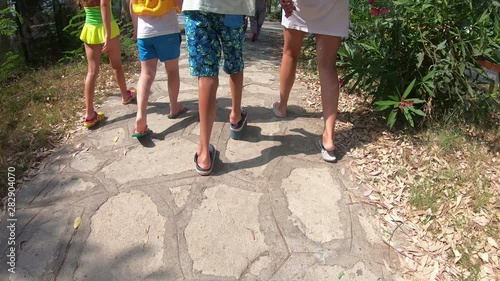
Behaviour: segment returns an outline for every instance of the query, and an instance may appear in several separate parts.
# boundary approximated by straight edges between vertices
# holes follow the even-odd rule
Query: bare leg
[[[339,94],[339,85],[336,64],[337,53],[342,39],[339,37],[323,35],[317,35],[316,37],[319,75],[320,79],[324,124],[324,131],[322,137],[323,145],[326,150],[331,151],[335,149],[335,134],[334,136],[336,117],[337,117]]]
[[[138,83],[137,102],[138,107],[137,111],[136,122],[136,132],[143,132],[146,130],[147,122],[147,107],[151,86],[155,78],[157,66],[158,59],[154,58],[146,61],[141,61],[141,71]]]
[[[178,98],[180,86],[180,81],[179,66],[178,59],[171,60],[165,61],[165,68],[167,73],[168,79],[168,89],[170,105],[170,114],[176,114],[182,109],[182,105],[178,104]]]
[[[94,117],[94,111],[95,113],[94,104],[94,100],[96,83],[99,73],[100,62],[101,58],[101,53],[102,45],[99,44],[93,45],[84,44],[88,64],[88,68],[84,89],[86,110],[85,115],[85,119],[89,119]]]
[[[232,109],[229,118],[230,124],[237,124],[241,119],[241,109],[243,86],[243,81],[244,73],[245,72],[241,71],[230,75],[230,85],[232,97]]]
[[[214,76],[210,77],[198,77],[199,99],[200,134],[200,142],[197,154],[198,154],[198,164],[201,168],[206,169],[210,168],[211,164],[209,152],[209,146],[213,124],[214,124],[216,112],[216,97],[219,81],[218,76]]]
[[[283,51],[281,67],[280,72],[280,101],[278,107],[278,111],[282,116],[286,115],[286,110],[290,93],[294,83],[295,79],[296,69],[298,60],[300,55],[300,51],[302,46],[305,33],[301,31],[290,29],[284,28],[284,47]]]
[[[121,60],[120,40],[118,36],[108,41],[108,49],[107,53],[112,67],[115,79],[119,86],[122,97],[122,101],[125,101],[129,99],[125,77],[123,68]]]

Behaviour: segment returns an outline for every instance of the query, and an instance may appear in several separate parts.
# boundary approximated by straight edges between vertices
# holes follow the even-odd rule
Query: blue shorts
[[[137,42],[140,60],[141,61],[146,61],[152,59],[158,58],[162,62],[169,60],[178,59],[180,55],[180,51],[181,37],[180,33],[176,33],[148,38],[138,39]]]
[[[242,71],[244,67],[243,56],[243,43],[245,38],[243,29],[244,17],[241,15],[226,15],[207,12],[193,11],[185,11],[184,14],[186,22],[185,30],[186,38],[186,46],[188,51],[191,75],[200,77],[205,77],[218,76],[222,49],[224,56],[223,70],[229,74],[237,73]]]

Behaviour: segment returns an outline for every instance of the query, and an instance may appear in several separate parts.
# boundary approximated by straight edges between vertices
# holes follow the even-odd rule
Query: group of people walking
[[[178,100],[180,84],[179,63],[181,36],[176,14],[182,11],[186,20],[185,35],[191,75],[198,78],[198,87],[200,130],[200,142],[194,157],[196,171],[202,175],[210,175],[215,162],[216,148],[209,143],[216,114],[216,98],[219,81],[219,63],[223,54],[223,70],[228,74],[232,98],[232,105],[229,117],[231,139],[240,139],[244,136],[249,113],[242,108],[243,80],[244,76],[243,45],[245,39],[244,28],[245,16],[257,17],[262,15],[261,5],[266,1],[253,0],[156,0],[161,5],[172,5],[172,9],[158,15],[158,7],[144,7],[144,0],[130,0],[130,6],[141,65],[141,71],[137,89],[127,88],[120,57],[119,29],[111,13],[110,0],[79,0],[86,12],[86,21],[80,37],[84,43],[88,62],[88,71],[85,83],[85,99],[86,109],[84,126],[90,128],[104,119],[104,114],[95,111],[93,101],[101,56],[104,51],[108,54],[115,78],[120,88],[123,104],[128,104],[136,98],[138,107],[135,128],[132,136],[139,138],[150,135],[152,131],[147,124],[147,105],[151,87],[155,78],[158,60],[164,64],[168,77],[168,91],[170,103],[168,118],[176,118],[188,110]],[[297,64],[304,38],[307,33],[315,33],[324,122],[324,132],[317,142],[323,159],[328,162],[336,162],[334,133],[339,94],[339,86],[336,64],[337,51],[343,37],[348,36],[349,18],[348,0],[279,0],[283,10],[282,23],[284,27],[284,43],[280,74],[280,99],[272,105],[271,111],[279,118],[285,118],[289,95],[294,83]],[[252,41],[258,38],[263,21],[260,16],[252,32]]]

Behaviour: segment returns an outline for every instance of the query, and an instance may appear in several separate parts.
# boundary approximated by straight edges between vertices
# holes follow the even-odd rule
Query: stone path
[[[321,160],[315,141],[323,128],[319,114],[305,112],[300,96],[308,90],[297,82],[293,90],[289,118],[276,119],[269,108],[278,95],[281,46],[272,43],[271,37],[281,38],[280,27],[266,23],[264,33],[259,42],[251,43],[247,38],[244,98],[243,104],[249,113],[249,126],[246,138],[240,141],[230,140],[228,119],[231,101],[227,76],[222,74],[218,96],[218,111],[211,141],[221,153],[212,176],[202,177],[194,172],[193,156],[198,143],[197,80],[190,76],[186,51],[183,45],[180,61],[182,81],[180,99],[190,110],[184,117],[176,120],[167,119],[168,105],[165,70],[160,66],[148,110],[148,124],[155,132],[151,139],[139,141],[130,137],[134,124],[136,105],[122,106],[118,94],[104,103],[102,110],[109,116],[105,123],[94,130],[84,130],[69,144],[63,146],[46,161],[42,172],[17,194],[16,233],[15,241],[17,246],[15,274],[9,273],[7,216],[2,214],[0,245],[2,253],[0,280],[290,280],[391,280],[396,277],[384,267],[384,260],[391,264],[395,257],[379,237],[367,207],[356,203],[356,186],[347,179],[343,162],[331,165]],[[81,217],[81,224],[75,230],[74,220]]]

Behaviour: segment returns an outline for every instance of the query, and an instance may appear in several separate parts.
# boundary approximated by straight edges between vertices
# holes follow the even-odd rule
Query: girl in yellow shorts
[[[97,113],[94,108],[94,99],[96,82],[98,77],[101,58],[103,52],[107,53],[112,67],[115,79],[119,86],[122,97],[122,103],[125,105],[130,103],[136,98],[136,90],[133,88],[127,89],[123,68],[121,61],[120,39],[119,38],[120,30],[111,12],[110,3],[111,0],[78,0],[80,4],[84,7],[86,15],[86,20],[80,36],[80,38],[84,43],[86,55],[88,63],[88,70],[85,82],[85,99],[86,109],[84,126],[88,128],[92,127],[104,119],[104,113],[101,112]]]

